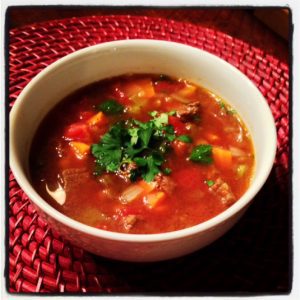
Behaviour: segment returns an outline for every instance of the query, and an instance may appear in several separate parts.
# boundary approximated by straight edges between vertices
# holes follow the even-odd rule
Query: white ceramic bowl
[[[219,58],[201,50],[181,44],[162,41],[148,40],[122,40],[89,47],[75,52],[57,61],[38,74],[24,89],[18,98],[10,114],[10,166],[19,184],[32,201],[41,215],[47,220],[50,225],[73,243],[93,253],[110,258],[129,261],[155,261],[173,258],[190,253],[207,245],[223,235],[241,216],[266,180],[272,167],[276,150],[276,132],[273,118],[266,101],[251,81],[235,68]],[[253,139],[256,158],[256,164],[254,176],[250,187],[247,191],[236,203],[219,215],[201,224],[185,229],[168,233],[136,235],[110,232],[87,226],[68,217],[59,212],[42,199],[31,185],[28,168],[28,160],[31,143],[38,126],[47,113],[63,98],[72,92],[95,81],[126,73],[161,73],[173,76],[186,78],[205,87],[223,98],[237,110],[249,129]]]

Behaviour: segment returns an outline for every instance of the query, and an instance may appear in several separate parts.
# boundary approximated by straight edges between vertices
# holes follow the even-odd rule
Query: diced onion
[[[234,157],[245,156],[247,155],[245,151],[244,151],[239,148],[231,146],[230,148],[229,146],[229,149]]]
[[[132,185],[123,191],[122,195],[120,197],[120,201],[124,204],[129,203],[133,201],[143,195],[144,189],[138,185]]]

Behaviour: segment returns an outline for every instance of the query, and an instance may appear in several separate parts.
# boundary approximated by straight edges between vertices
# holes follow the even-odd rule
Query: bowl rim
[[[122,40],[107,42],[83,48],[61,58],[48,66],[39,73],[27,84],[18,97],[10,112],[9,133],[10,146],[9,147],[10,167],[18,183],[22,189],[28,196],[32,202],[40,208],[44,212],[55,220],[77,231],[93,236],[109,240],[139,243],[156,242],[172,240],[194,235],[208,230],[224,222],[228,219],[236,214],[249,204],[264,184],[271,171],[275,157],[276,151],[277,134],[274,119],[269,106],[266,100],[252,81],[236,68],[224,60],[204,50],[191,46],[175,42],[159,40],[136,39],[130,40]],[[15,116],[23,100],[34,86],[38,82],[48,73],[80,57],[96,52],[116,47],[124,47],[128,46],[132,47],[139,46],[151,46],[176,48],[196,52],[211,60],[215,60],[230,71],[235,73],[240,77],[242,81],[247,81],[250,88],[255,89],[258,97],[261,98],[261,108],[264,112],[265,122],[269,124],[270,133],[273,143],[270,147],[272,151],[268,156],[268,160],[264,163],[264,167],[254,185],[252,181],[251,185],[241,198],[224,211],[212,218],[199,224],[186,228],[174,231],[168,232],[149,234],[139,234],[121,233],[99,229],[85,224],[75,220],[65,215],[57,210],[49,204],[36,192],[26,174],[22,170],[16,156],[12,133],[15,127]]]

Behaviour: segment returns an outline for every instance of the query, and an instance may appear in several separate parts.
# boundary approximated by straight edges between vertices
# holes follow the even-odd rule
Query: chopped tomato
[[[174,129],[176,134],[181,135],[187,133],[186,125],[177,117],[173,116],[169,116],[169,124],[172,125],[173,125]]]
[[[64,137],[69,140],[71,141],[75,140],[76,141],[88,142],[87,143],[91,141],[91,136],[87,124],[82,122],[77,122],[68,126],[64,134]]]
[[[177,155],[181,157],[185,155],[187,155],[189,148],[189,144],[176,140],[173,143],[173,148],[176,154]]]
[[[167,94],[173,93],[185,87],[185,83],[184,82],[172,81],[166,80],[163,80],[155,82],[154,87],[155,92],[158,93],[169,93]]]
[[[129,98],[125,95],[124,91],[122,91],[120,82],[116,84],[113,87],[113,89],[112,98],[116,100],[121,104],[125,106],[129,105],[130,103],[130,102]]]
[[[92,117],[94,114],[94,112],[90,111],[82,111],[84,112],[80,112],[79,117],[80,120],[85,121]]]
[[[203,173],[202,169],[201,171],[197,166],[194,166],[180,170],[172,175],[173,178],[175,178],[174,181],[177,182],[177,185],[185,189],[194,189],[198,187],[201,188],[205,187],[203,183],[205,179]]]

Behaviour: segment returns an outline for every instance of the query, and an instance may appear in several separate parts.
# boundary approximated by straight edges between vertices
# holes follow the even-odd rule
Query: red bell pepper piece
[[[89,143],[91,140],[91,135],[87,124],[82,122],[79,122],[72,124],[68,127],[67,128],[64,134],[64,137],[68,140],[73,141],[79,141]]]
[[[177,135],[181,135],[187,133],[187,130],[184,123],[177,117],[173,116],[169,116],[169,124],[172,125],[173,125],[175,132]]]

